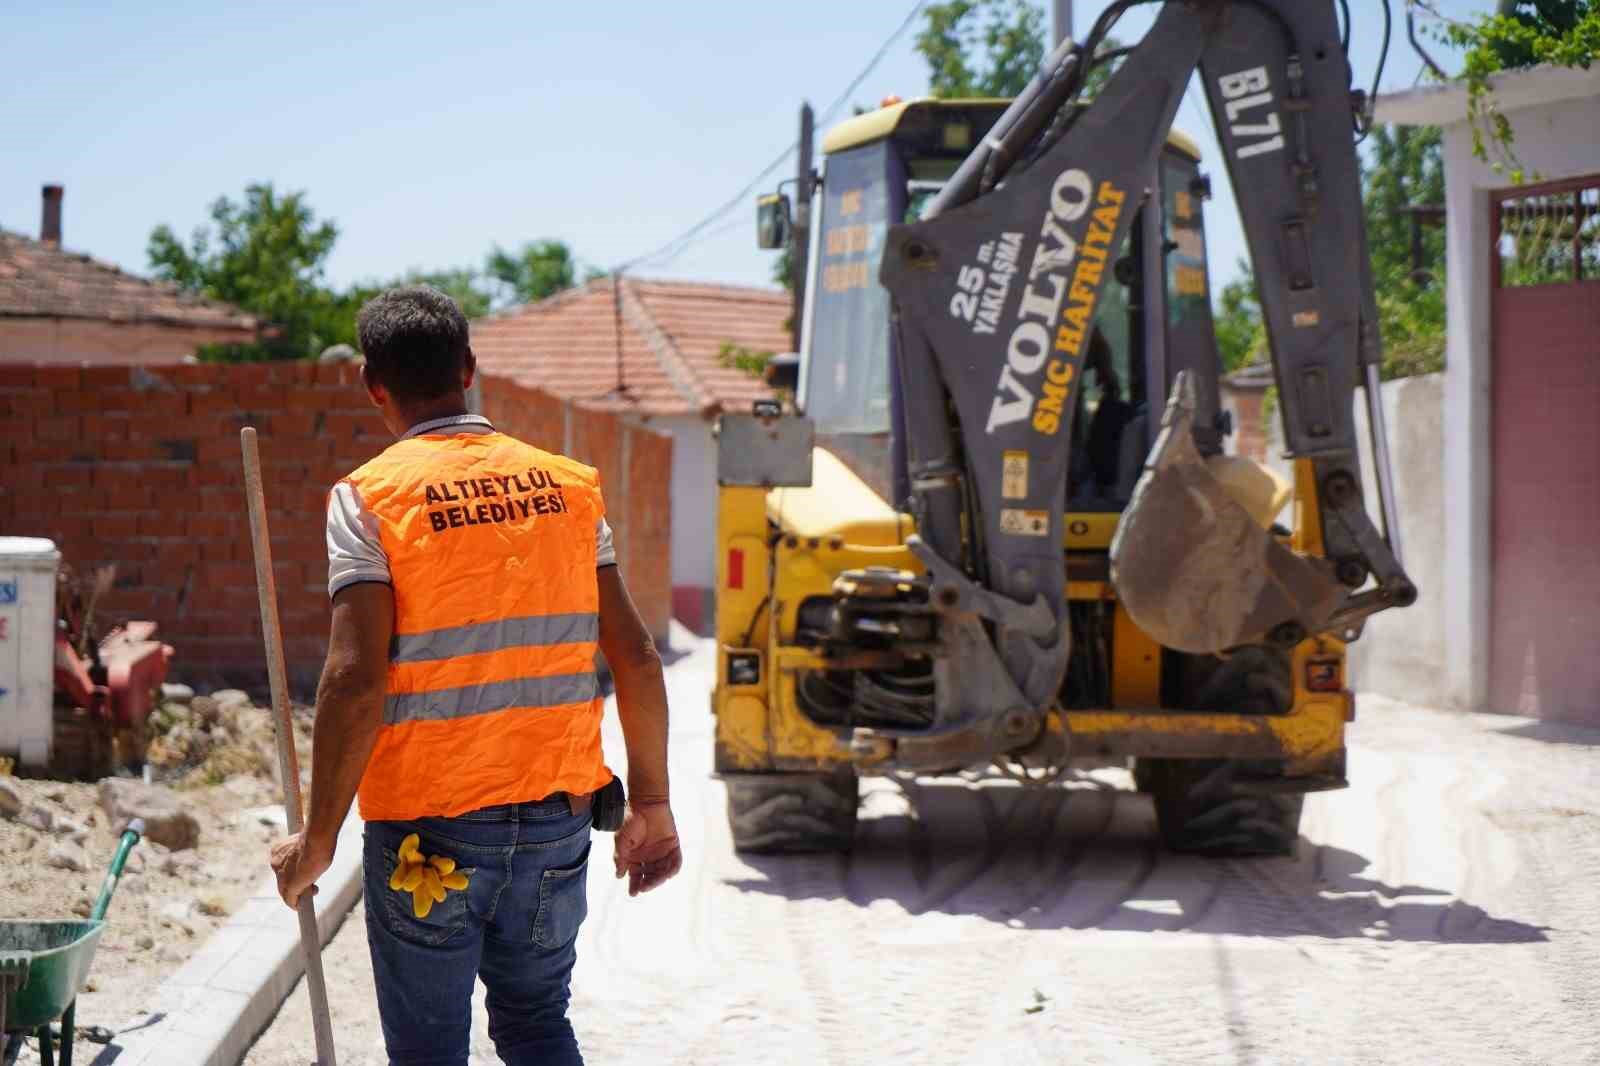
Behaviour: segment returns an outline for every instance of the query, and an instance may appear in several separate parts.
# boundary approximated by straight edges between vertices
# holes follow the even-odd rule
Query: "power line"
[[[683,232],[652,251],[625,262],[611,270],[614,276],[646,263],[669,262],[692,245],[724,231],[720,229],[709,233],[705,231],[733,210],[745,204],[749,196],[775,171],[790,159],[799,147],[797,141],[790,145],[726,202]],[[819,116],[818,125],[824,125],[849,101],[855,92],[914,23],[929,0],[917,0],[896,30],[882,43],[869,62]]]

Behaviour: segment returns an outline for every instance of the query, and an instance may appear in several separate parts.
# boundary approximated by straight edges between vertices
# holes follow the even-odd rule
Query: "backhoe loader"
[[[1282,854],[1294,848],[1304,794],[1346,786],[1345,723],[1353,716],[1344,653],[1373,613],[1415,601],[1401,558],[1378,376],[1381,353],[1354,150],[1371,108],[1353,81],[1333,0],[1194,0],[1165,2],[1138,45],[1103,55],[1105,37],[1133,0],[1112,3],[1082,42],[1063,41],[1017,99],[893,102],[827,132],[818,173],[803,150],[795,208],[781,191],[757,205],[761,246],[790,248],[801,284],[798,355],[772,361],[769,379],[793,400],[720,417],[715,768],[726,784],[734,845],[753,852],[849,848],[861,775],[942,776],[984,767],[1037,787],[1087,764],[1124,763],[1153,800],[1163,841],[1174,850],[1223,855]],[[1198,69],[1254,262],[1292,479],[1225,451],[1201,205],[1211,191],[1194,144],[1171,126],[1188,82]],[[1353,407],[1359,386],[1367,406],[1382,528],[1366,512]],[[1084,96],[1096,64],[1118,62],[1093,99]]]

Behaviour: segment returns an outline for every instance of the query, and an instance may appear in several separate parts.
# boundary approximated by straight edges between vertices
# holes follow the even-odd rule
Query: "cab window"
[[[805,409],[821,433],[886,433],[889,429],[889,296],[877,279],[891,215],[891,172],[899,169],[886,142],[879,142],[829,157],[823,185],[823,211],[806,368]]]

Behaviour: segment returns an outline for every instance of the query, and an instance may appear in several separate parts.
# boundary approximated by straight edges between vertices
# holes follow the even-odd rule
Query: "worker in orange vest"
[[[383,1032],[391,1064],[467,1063],[473,985],[480,976],[486,986],[491,1038],[507,1064],[582,1062],[566,1011],[578,929],[584,918],[591,824],[617,811],[614,869],[634,896],[676,875],[683,861],[669,804],[666,697],[660,658],[619,573],[595,470],[497,431],[465,402],[475,371],[466,318],[453,300],[432,288],[417,286],[388,291],[365,304],[357,318],[365,387],[398,441],[333,488],[326,514],[333,630],[317,698],[308,819],[304,832],[275,843],[271,858],[284,902],[292,908],[332,862],[337,834],[356,795],[363,820],[366,923]],[[597,647],[613,673],[628,763],[628,807],[601,754],[602,695],[594,668]]]

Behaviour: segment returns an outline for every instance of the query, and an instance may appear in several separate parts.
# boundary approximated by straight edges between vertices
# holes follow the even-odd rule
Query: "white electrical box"
[[[14,757],[20,766],[44,768],[50,761],[53,730],[53,657],[56,627],[56,593],[60,554],[51,540],[38,538],[0,537],[0,755]]]

